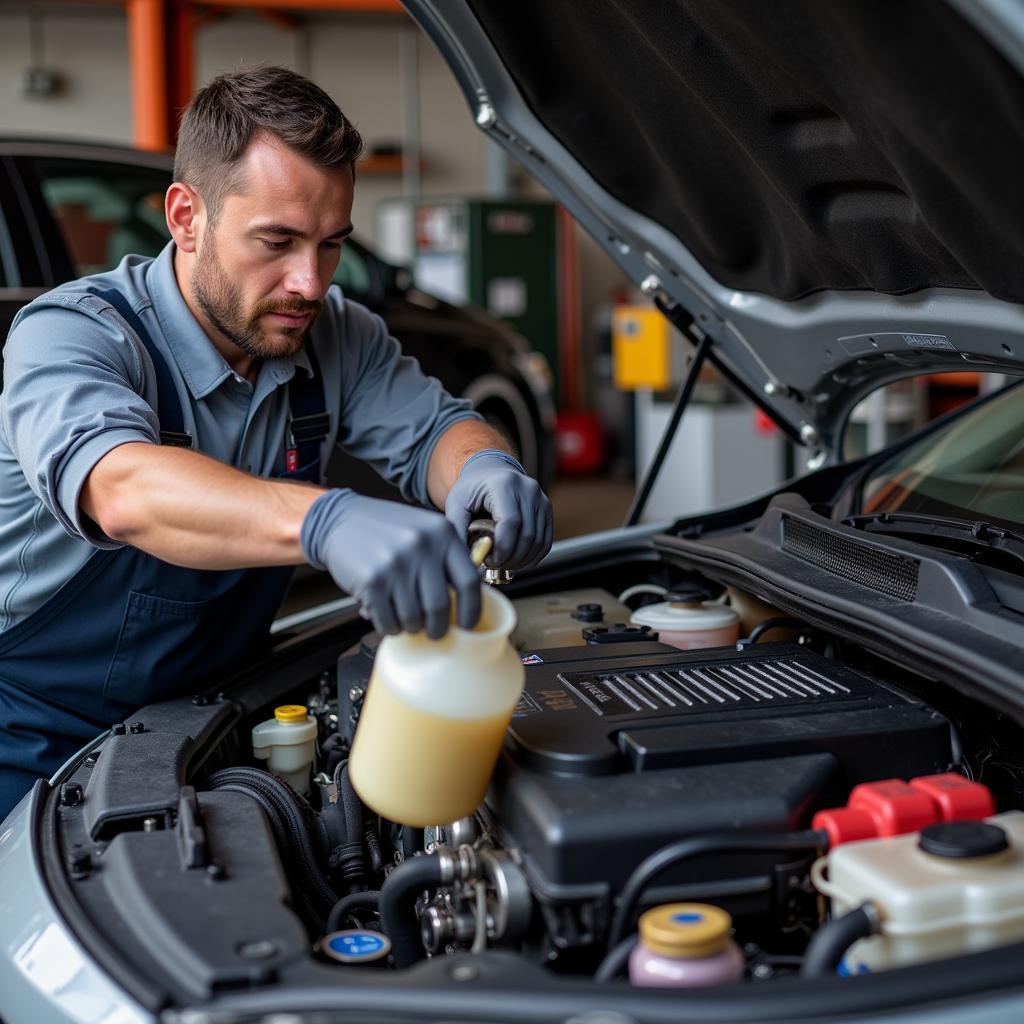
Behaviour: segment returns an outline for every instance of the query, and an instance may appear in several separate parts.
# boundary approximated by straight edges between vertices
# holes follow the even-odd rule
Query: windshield
[[[863,490],[862,511],[866,513],[901,512],[1000,521],[1009,526],[1024,526],[1024,387],[1014,385],[1003,393],[880,465],[868,478]]]

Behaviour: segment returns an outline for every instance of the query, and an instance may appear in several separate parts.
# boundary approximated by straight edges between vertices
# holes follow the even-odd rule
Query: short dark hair
[[[355,164],[363,149],[362,137],[328,94],[312,81],[284,67],[260,65],[216,77],[195,95],[182,115],[174,163],[174,178],[197,190],[207,208],[211,221],[216,221],[225,195],[243,189],[236,168],[253,138],[262,132],[274,137],[322,168],[333,169]]]

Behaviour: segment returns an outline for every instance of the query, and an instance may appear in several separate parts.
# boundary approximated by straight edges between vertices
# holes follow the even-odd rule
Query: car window
[[[339,263],[332,282],[338,284],[346,295],[352,297],[359,297],[368,295],[371,285],[370,273],[367,262],[361,253],[351,245],[345,243],[342,247]]]
[[[84,276],[113,268],[129,253],[151,256],[158,254],[170,238],[164,219],[163,207],[164,195],[171,180],[170,174],[160,170],[113,163],[52,158],[36,158],[32,162],[43,195],[62,231],[76,275]]]
[[[992,519],[1016,526],[1024,524],[1024,387],[1013,386],[908,448],[873,471],[863,488],[862,511],[867,513],[896,512]]]
[[[972,372],[945,372],[917,376],[890,383],[872,392],[855,407],[846,422],[843,438],[843,458],[848,461],[880,451],[961,405],[998,390],[1009,381],[1003,374]]]

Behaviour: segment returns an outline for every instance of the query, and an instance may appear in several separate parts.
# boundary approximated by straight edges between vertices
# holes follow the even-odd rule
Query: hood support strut
[[[676,434],[677,429],[690,399],[702,367],[710,352],[712,342],[710,335],[703,333],[690,360],[686,375],[679,390],[670,419],[664,430],[653,460],[628,512],[624,525],[633,526],[639,521]],[[686,335],[690,334],[693,319],[683,322],[684,312],[679,305],[668,305],[659,298],[655,302],[666,317]]]

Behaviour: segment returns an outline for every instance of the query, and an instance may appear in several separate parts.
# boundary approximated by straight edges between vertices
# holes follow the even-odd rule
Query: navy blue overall
[[[263,652],[269,644],[269,627],[291,579],[293,567],[214,571],[176,567],[132,547],[95,551],[82,568],[41,607],[0,636],[0,821],[41,776],[48,777],[91,738],[144,704],[208,687]],[[289,384],[290,420],[288,464],[297,467],[279,476],[320,482],[320,441],[327,436],[329,423],[318,365],[310,346],[311,377],[298,367]],[[184,432],[181,408],[165,361],[143,325],[121,293],[110,290],[95,293],[116,308],[148,350],[156,371],[161,443],[191,447],[192,438]]]

